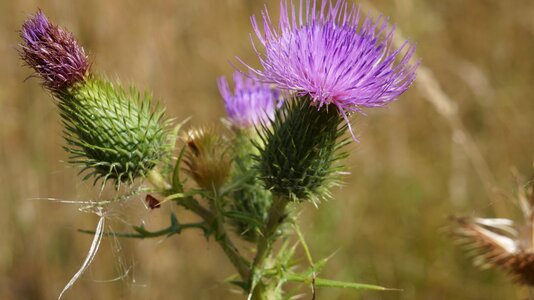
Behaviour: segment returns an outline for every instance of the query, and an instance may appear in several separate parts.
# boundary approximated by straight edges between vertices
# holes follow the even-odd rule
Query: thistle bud
[[[70,162],[83,167],[82,172],[88,171],[84,179],[95,177],[95,183],[101,178],[105,184],[110,178],[117,183],[133,180],[153,168],[166,151],[167,134],[162,122],[163,110],[159,109],[154,111],[150,108],[151,96],[141,96],[134,88],[127,92],[105,80],[99,80],[89,73],[89,63],[88,58],[71,33],[51,23],[40,10],[23,24],[20,36],[24,42],[21,46],[21,58],[42,78],[44,86],[51,91],[56,98],[65,129],[64,134],[67,144],[64,148],[72,155]]]
[[[227,180],[230,171],[231,161],[229,154],[229,145],[227,140],[213,129],[209,128],[202,128],[188,131],[183,138],[186,143],[187,147],[184,157],[184,162],[186,166],[185,170],[195,181],[199,187],[208,190],[219,190]]]
[[[285,103],[283,107],[276,112],[275,119],[270,128],[264,127],[260,137],[264,146],[258,145],[260,153],[257,157],[260,176],[266,188],[279,197],[292,200],[310,200],[314,202],[329,195],[329,188],[338,183],[338,179],[342,166],[338,165],[338,161],[347,155],[339,149],[347,144],[347,140],[340,140],[347,128],[335,107],[331,105],[324,105],[320,107],[309,105],[309,99],[302,99],[310,96],[304,96]]]
[[[65,127],[64,134],[68,144],[64,148],[73,155],[70,163],[81,164],[88,173],[84,179],[94,176],[96,181],[102,177],[105,183],[109,178],[117,182],[132,181],[137,177],[146,175],[167,152],[167,132],[162,120],[164,113],[162,109],[152,110],[150,106],[152,99],[149,95],[142,95],[133,88],[127,91],[120,87],[115,87],[110,81],[91,79],[66,90],[58,95],[59,100],[58,104]]]
[[[37,76],[41,77],[43,81],[43,85],[53,92],[57,92],[74,85],[75,83],[84,81],[88,73],[90,65],[88,58],[85,53],[83,48],[79,46],[73,34],[49,22],[45,15],[39,10],[35,15],[30,18],[23,24],[20,35],[24,43],[20,45],[20,54],[23,61],[35,70]]]

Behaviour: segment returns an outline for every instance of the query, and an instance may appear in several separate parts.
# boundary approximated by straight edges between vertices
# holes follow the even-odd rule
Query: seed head
[[[534,286],[534,242],[533,238],[534,230],[534,216],[533,212],[534,202],[534,194],[531,186],[525,191],[521,191],[519,195],[519,199],[526,221],[522,224],[515,224],[512,220],[501,218],[454,218],[455,225],[454,232],[459,239],[473,254],[475,258],[475,264],[483,268],[498,268],[503,270],[510,274],[514,280],[520,284]]]

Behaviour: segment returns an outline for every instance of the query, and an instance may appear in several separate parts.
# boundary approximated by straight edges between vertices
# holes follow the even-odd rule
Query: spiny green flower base
[[[278,110],[271,127],[262,127],[261,140],[265,146],[258,146],[261,152],[256,158],[258,162],[259,171],[266,188],[282,198],[294,200],[310,200],[314,202],[329,196],[328,188],[339,183],[339,174],[342,168],[337,162],[347,155],[339,150],[347,143],[347,139],[341,138],[347,129],[335,106],[325,105],[320,108],[310,105],[311,101],[306,95],[286,102],[282,109]]]
[[[164,113],[162,109],[151,110],[151,97],[147,95],[142,95],[133,88],[127,91],[120,87],[116,87],[108,81],[90,78],[72,87],[60,93],[58,103],[65,128],[64,135],[67,142],[66,150],[72,154],[70,162],[84,167],[81,172],[88,171],[84,179],[94,177],[96,182],[101,178],[104,185],[109,179],[114,180],[117,184],[121,182],[132,181],[137,177],[142,176],[155,165],[166,152],[167,132],[162,121]]]

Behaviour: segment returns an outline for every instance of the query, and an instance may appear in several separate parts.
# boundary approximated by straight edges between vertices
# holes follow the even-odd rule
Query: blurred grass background
[[[317,299],[522,299],[526,294],[497,271],[478,271],[447,236],[447,217],[453,214],[475,216],[518,216],[513,194],[517,186],[514,173],[531,176],[534,144],[534,2],[526,0],[443,0],[372,1],[375,8],[391,18],[405,35],[417,42],[419,55],[430,73],[422,74],[413,88],[387,109],[369,111],[368,117],[357,116],[354,123],[362,143],[352,145],[351,172],[343,188],[335,190],[335,199],[316,208],[309,205],[303,210],[301,224],[316,259],[337,252],[322,275],[330,278],[379,284],[404,290],[388,293],[321,290]],[[40,7],[53,21],[73,31],[94,61],[94,70],[150,90],[168,109],[168,115],[181,119],[193,115],[192,124],[216,122],[224,113],[215,81],[217,76],[231,74],[233,68],[227,63],[236,55],[248,62],[257,62],[249,43],[249,16],[260,12],[263,1],[229,0],[191,1],[135,1],[131,0],[59,1],[4,0],[0,2],[0,248],[0,299],[55,299],[82,262],[91,242],[91,237],[75,232],[79,228],[94,228],[98,219],[91,214],[80,212],[77,206],[33,199],[46,196],[68,200],[97,199],[98,193],[87,184],[80,184],[75,170],[60,161],[66,160],[57,110],[36,79],[24,80],[30,74],[17,57],[18,29],[28,15]],[[166,240],[120,241],[106,240],[88,273],[66,295],[66,299],[233,299],[238,297],[221,281],[233,271],[216,244],[206,242],[199,232],[187,232]],[[166,223],[170,207],[147,213],[138,200],[114,210],[115,217],[137,225],[143,220],[150,226]],[[278,0],[267,3],[276,16]],[[444,95],[432,80],[434,75]]]

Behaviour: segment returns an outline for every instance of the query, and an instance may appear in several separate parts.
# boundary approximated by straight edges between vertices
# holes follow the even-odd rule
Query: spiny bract
[[[231,221],[237,234],[245,240],[253,242],[257,240],[261,228],[261,224],[265,223],[272,200],[272,194],[264,188],[259,176],[258,168],[255,167],[258,162],[253,159],[253,155],[259,153],[253,141],[256,136],[255,132],[248,130],[238,130],[234,140],[234,156],[232,172],[232,180],[239,181],[241,185],[232,192],[229,208],[232,213]]]
[[[339,177],[342,167],[336,163],[347,155],[340,150],[349,140],[340,138],[347,129],[333,104],[320,107],[310,105],[309,99],[297,98],[286,102],[282,108],[276,112],[276,116],[271,127],[263,127],[261,134],[262,141],[265,146],[258,145],[260,153],[257,157],[259,171],[266,188],[278,196],[294,200],[310,200],[314,202],[329,195],[328,190],[331,186],[339,183]]]
[[[67,143],[66,150],[72,154],[70,162],[81,166],[89,172],[83,179],[95,176],[95,183],[102,178],[104,183],[111,178],[117,183],[128,181],[132,181],[137,177],[142,176],[154,166],[167,151],[167,132],[162,120],[164,113],[162,109],[151,110],[151,96],[141,94],[133,88],[127,91],[120,87],[116,87],[108,81],[91,78],[86,81],[76,85],[58,95],[58,103],[65,128],[64,133]]]

